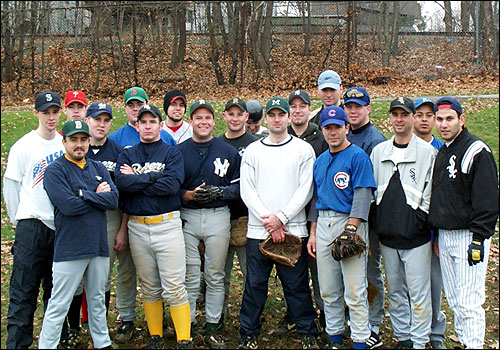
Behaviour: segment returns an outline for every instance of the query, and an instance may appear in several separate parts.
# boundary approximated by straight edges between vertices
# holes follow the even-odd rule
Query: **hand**
[[[200,186],[196,187],[194,190],[186,191],[184,195],[183,196],[182,200],[185,202],[191,201],[195,199],[196,192],[202,190],[206,185],[204,181]]]
[[[118,252],[122,251],[127,247],[128,243],[128,231],[126,227],[125,226],[125,230],[121,229],[118,231],[115,237],[115,244],[113,249]]]
[[[484,261],[484,249],[483,242],[473,240],[470,244],[468,248],[468,260],[469,266],[471,266]]]
[[[439,251],[438,236],[435,235],[434,237],[433,248],[434,253],[439,259]]]
[[[132,167],[127,164],[123,164],[120,168],[120,173],[125,174],[134,174],[134,172],[132,168]]]
[[[308,252],[311,257],[316,258],[316,237],[314,232],[311,232],[308,241],[307,246],[307,250]]]
[[[101,182],[96,189],[96,193],[110,192],[111,190],[111,188],[109,184],[105,181],[103,182]]]
[[[262,215],[261,218],[264,219],[263,226],[267,231],[273,238],[273,243],[280,243],[284,241],[285,237],[285,232],[288,232],[288,230],[277,216],[273,214],[269,214],[265,215]]]

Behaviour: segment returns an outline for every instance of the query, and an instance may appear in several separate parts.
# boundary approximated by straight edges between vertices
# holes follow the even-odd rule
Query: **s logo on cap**
[[[52,96],[53,95],[49,94],[44,95],[46,96],[46,101],[48,102],[52,101]]]

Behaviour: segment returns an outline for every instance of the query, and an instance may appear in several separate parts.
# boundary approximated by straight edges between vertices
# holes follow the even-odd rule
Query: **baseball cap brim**
[[[230,104],[229,104],[225,107],[224,111],[226,111],[233,106],[237,106],[241,111],[246,112],[246,109],[244,107],[237,103],[232,103]]]
[[[105,110],[99,110],[95,112],[90,115],[89,116],[93,118],[95,118],[102,114],[106,113],[106,114],[110,115],[111,118],[113,118],[112,114]]]
[[[130,101],[136,99],[134,100],[138,100],[142,102],[147,102],[147,100],[140,96],[136,95],[129,97],[126,101],[125,99],[125,104],[126,104]]]
[[[418,100],[415,104],[415,109],[416,109],[424,105],[429,105],[433,110],[434,106],[434,103],[430,101],[425,101],[421,103],[418,103]]]
[[[201,108],[205,108],[211,111],[212,114],[216,114],[215,113],[213,109],[210,105],[205,104],[201,104],[197,106],[195,106],[197,107],[193,109],[190,113],[191,116],[196,110],[197,110]]]
[[[270,111],[274,109],[279,109],[285,112],[285,113],[289,113],[289,112],[285,107],[276,105],[274,106],[269,107],[271,108],[266,109],[266,112],[264,113],[268,114],[269,112]]]
[[[65,135],[66,136],[71,136],[78,133],[83,133],[89,135],[90,135],[90,133],[84,130],[74,130],[70,132]]]
[[[186,100],[183,96],[179,95],[174,97],[173,97],[170,102],[171,103],[172,103],[176,100],[180,98],[181,99],[185,102],[183,103],[186,103]]]
[[[414,113],[411,109],[404,105],[395,105],[397,106],[393,106],[389,111],[389,112],[393,112],[391,111],[397,108],[400,108],[404,110],[409,113]]]
[[[65,105],[66,107],[70,105],[71,103],[76,102],[77,102],[85,106],[85,104],[80,100],[82,99],[72,99],[70,100],[66,102],[65,101]]]
[[[331,88],[337,90],[340,88],[340,84],[330,83],[326,83],[321,85],[320,84],[319,89],[322,90],[326,88]]]
[[[344,105],[345,105],[352,102],[362,106],[364,106],[368,105],[368,102],[360,99],[354,98],[350,98],[348,99],[344,99]]]
[[[43,105],[36,108],[39,111],[44,111],[48,109],[49,107],[53,106],[57,106],[58,108],[62,108],[60,104],[56,102],[48,102],[44,104]]]
[[[330,119],[325,121],[321,124],[321,128],[322,128],[326,126],[331,124],[335,124],[340,126],[344,126],[345,125],[345,121],[337,119]]]

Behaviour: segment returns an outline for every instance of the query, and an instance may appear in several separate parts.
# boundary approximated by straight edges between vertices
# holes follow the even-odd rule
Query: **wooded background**
[[[222,91],[227,87],[244,87],[257,91],[267,85],[277,83],[275,77],[294,76],[286,85],[305,89],[315,86],[318,74],[325,69],[333,69],[352,82],[367,80],[374,83],[386,83],[399,72],[405,43],[412,43],[411,49],[432,43],[457,48],[456,64],[447,66],[435,65],[419,70],[427,81],[447,74],[475,76],[483,74],[498,75],[498,1],[460,1],[460,7],[454,10],[450,1],[433,2],[444,10],[440,25],[430,28],[431,18],[422,16],[418,1],[220,1],[216,2],[136,1],[2,1],[2,52],[2,102],[15,102],[46,89],[53,89],[61,94],[70,89],[81,89],[91,96],[105,98],[121,96],[125,89],[133,85],[144,86],[148,92],[164,91],[174,86],[183,88],[188,92],[206,88]],[[423,62],[415,61],[409,71],[422,67]],[[428,55],[442,54],[446,52],[436,52],[434,47]],[[367,54],[372,58],[368,63],[364,58]]]

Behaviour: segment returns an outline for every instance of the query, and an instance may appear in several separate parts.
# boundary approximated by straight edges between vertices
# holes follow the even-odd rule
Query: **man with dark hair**
[[[341,98],[343,89],[341,79],[338,73],[332,70],[325,70],[319,75],[318,80],[318,94],[323,105],[312,112],[309,117],[310,120],[317,125],[321,124],[320,123],[320,116],[323,109],[329,106],[338,106],[342,107]]]
[[[163,129],[172,136],[176,142],[178,144],[188,139],[192,136],[192,128],[189,123],[183,120],[183,118],[187,105],[186,95],[181,91],[177,89],[172,89],[165,94],[163,108],[166,115],[166,118]]]

